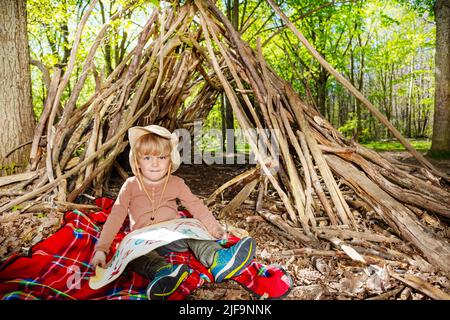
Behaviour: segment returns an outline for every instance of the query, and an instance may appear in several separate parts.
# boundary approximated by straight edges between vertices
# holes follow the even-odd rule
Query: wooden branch
[[[298,241],[308,247],[318,248],[319,244],[318,240],[313,237],[308,236],[304,234],[297,229],[292,227],[281,218],[280,216],[273,214],[267,210],[263,209],[257,211],[258,215],[259,214],[265,219],[281,229],[294,237]]]
[[[385,178],[393,181],[400,186],[413,190],[417,190],[425,195],[433,197],[440,201],[450,204],[450,198],[447,191],[443,190],[440,184],[436,182],[435,178],[430,177],[432,174],[421,166],[412,165],[400,163],[395,160],[387,160],[385,155],[382,156],[376,152],[356,143],[356,153],[365,159],[376,164],[381,167],[380,172]],[[421,171],[425,171],[425,179],[429,179],[427,182],[414,176],[409,173],[409,168],[415,168]],[[406,170],[400,168],[407,168]],[[353,156],[349,155],[347,156],[351,157]]]
[[[398,280],[411,287],[416,290],[421,292],[433,299],[438,300],[450,300],[450,295],[445,292],[434,286],[417,276],[406,273],[404,277],[393,271],[389,270],[389,275]]]
[[[280,111],[282,121],[287,131],[289,139],[294,147],[302,165],[305,176],[306,187],[304,195],[305,197],[304,201],[305,209],[308,218],[312,225],[313,229],[317,226],[311,207],[312,201],[312,180],[310,172],[310,168],[308,166],[307,161],[301,148],[297,138],[294,133],[289,123],[287,111],[282,105]],[[299,181],[298,174],[296,176]]]
[[[406,203],[435,212],[443,216],[450,217],[450,194],[443,190],[436,190],[437,188],[426,183],[416,178],[412,178],[400,173],[394,173],[399,170],[390,171],[375,164],[372,164],[358,154],[352,153],[339,153],[339,156],[344,159],[355,163],[365,171],[368,176],[384,190],[394,197],[405,203]],[[409,185],[407,189],[402,188],[390,181],[392,179],[402,185]],[[414,185],[412,185],[411,181],[415,181]],[[385,176],[389,177],[389,180],[384,177]],[[432,191],[436,192],[433,195]]]
[[[28,172],[17,174],[10,175],[2,177],[0,177],[0,187],[13,183],[14,183],[27,180],[32,179],[38,176],[39,173],[34,171],[30,172]]]
[[[102,170],[111,165],[115,159],[123,150],[128,144],[128,142],[122,142],[121,144],[117,144],[115,148],[102,162],[92,173],[91,175],[86,177],[82,184],[69,194],[67,198],[69,202],[73,202],[77,198],[79,194],[83,192],[85,189]]]
[[[42,73],[43,79],[43,81],[47,90],[47,93],[49,90],[51,81],[50,78],[50,73],[47,67],[41,61],[33,59],[30,59],[30,64],[34,65],[40,69]]]
[[[222,209],[220,213],[221,216],[234,211],[235,210],[247,199],[255,188],[258,182],[258,179],[254,179],[245,185],[235,197],[223,208]]]
[[[354,228],[357,229],[357,225],[352,214],[339,189],[328,165],[324,159],[324,157],[318,146],[316,139],[312,135],[310,128],[303,112],[303,108],[301,102],[292,90],[292,87],[286,85],[285,88],[287,95],[292,107],[298,123],[308,145],[310,151],[317,165],[330,194],[332,200],[336,208],[338,215],[342,222],[342,223]]]
[[[316,256],[333,257],[337,257],[345,255],[346,254],[342,251],[325,250],[315,249],[306,247],[304,248],[300,248],[285,250],[281,252],[281,255],[286,256]]]
[[[378,242],[397,243],[401,241],[397,238],[393,237],[388,237],[368,232],[361,232],[349,230],[344,230],[332,229],[328,227],[317,227],[316,230],[319,236],[323,235],[327,237],[336,237],[344,239],[362,239],[374,242]]]
[[[31,140],[26,142],[25,142],[15,147],[7,153],[6,152],[5,158],[8,158],[12,153],[21,148],[22,148],[27,145],[31,144],[33,141]]]
[[[93,0],[86,11],[83,15],[77,29],[68,64],[63,77],[56,91],[55,97],[52,104],[48,127],[52,128],[53,124],[53,120],[55,115],[63,93],[69,81],[72,71],[75,66],[76,58],[77,53],[84,27],[86,23],[98,0]],[[47,169],[51,172],[48,172],[50,181],[54,180],[53,179],[51,170],[52,166],[51,160],[52,156],[51,147],[53,146],[54,136],[50,129],[48,129],[47,137],[48,145],[47,152],[50,152],[47,156]]]
[[[342,250],[332,251],[334,250],[324,250],[308,248],[294,248],[296,249],[285,250],[281,252],[281,255],[286,256],[307,256],[312,257],[317,256],[333,258],[342,259],[348,259],[353,261],[363,266],[366,265],[373,265],[377,266],[379,264],[384,266],[385,265],[402,268],[407,268],[408,264],[396,261],[382,259],[367,255],[364,255],[357,253],[358,259],[356,259],[353,253],[350,255],[346,252]],[[348,247],[347,245],[346,250],[349,251]]]
[[[235,184],[245,179],[252,179],[253,181],[253,177],[257,177],[260,173],[260,169],[261,168],[257,167],[246,171],[245,172],[240,174],[232,179],[228,181],[214,191],[205,201],[205,205],[209,206],[214,202],[216,197],[226,189],[234,184]]]
[[[244,86],[233,63],[232,63],[231,59],[216,35],[212,32],[212,37],[218,45],[220,51],[228,67],[233,78],[237,85],[237,88],[240,92],[245,91]],[[252,116],[253,120],[256,124],[256,128],[261,128],[262,130],[263,126],[247,94],[243,94],[242,97],[248,110]],[[268,139],[264,132],[262,135],[263,141],[268,148],[272,157],[275,157],[275,152],[272,145],[268,140]],[[265,119],[270,118],[265,107],[264,109],[264,104],[260,105],[263,115]]]
[[[40,139],[41,139],[46,123],[52,109],[54,98],[56,94],[61,75],[61,68],[54,68],[53,72],[53,76],[48,90],[43,111],[41,115],[37,126],[36,127],[32,144],[30,155],[31,170],[35,170],[37,166],[38,162],[38,157],[37,157]]]
[[[124,181],[128,179],[129,177],[128,173],[125,170],[116,160],[113,165],[119,175]]]
[[[255,215],[253,216],[247,216],[246,218],[246,222],[251,223],[255,223],[265,221],[265,219],[260,216]]]
[[[399,286],[401,287],[391,290],[390,290],[382,294],[366,299],[367,300],[388,300],[389,298],[397,296],[405,287],[406,286]]]
[[[303,133],[297,130],[297,135],[298,135],[304,156],[311,176],[312,184],[320,201],[322,204],[325,211],[330,219],[331,225],[338,225],[338,219],[335,214],[332,207],[325,194],[313,163],[305,137]]]
[[[343,177],[351,188],[364,199],[369,202],[374,209],[383,219],[388,224],[397,232],[400,237],[410,242],[423,253],[430,263],[446,271],[450,271],[450,245],[442,239],[426,229],[410,211],[384,191],[376,184],[359,171],[356,167],[349,163],[334,155],[325,155],[326,160],[335,173]]]
[[[256,204],[255,209],[257,211],[261,210],[263,207],[263,199],[265,195],[266,191],[268,178],[264,176],[260,182]]]
[[[321,237],[329,241],[338,248],[342,250],[346,254],[353,260],[364,263],[367,263],[363,256],[357,252],[354,248],[347,244],[342,241],[336,237],[331,236],[333,237],[324,236],[322,235]]]
[[[98,211],[103,209],[95,205],[84,204],[80,204],[63,201],[57,201],[51,202],[41,201],[37,202],[33,201],[31,202],[27,202],[23,203],[24,208],[20,211],[38,212],[42,212],[57,211],[64,212],[76,209],[84,211]],[[14,217],[13,221],[24,216],[23,212],[16,217]],[[9,217],[1,221],[2,223],[12,221]]]
[[[209,1],[204,1],[204,3],[224,25],[232,42],[235,46],[237,50],[241,52],[245,52],[243,42],[240,38],[240,34],[236,31],[229,21],[225,16],[222,11]],[[265,87],[258,75],[258,72],[255,68],[253,63],[247,55],[241,55],[242,62],[247,67],[249,72],[252,76],[253,80],[255,80],[260,91],[261,96],[266,96],[267,94],[264,90]],[[202,15],[206,20],[208,17],[205,13],[202,4],[198,0],[194,2],[202,13]]]

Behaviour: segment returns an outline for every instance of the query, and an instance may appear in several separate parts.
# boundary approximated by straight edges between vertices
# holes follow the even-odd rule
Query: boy
[[[115,236],[120,229],[127,215],[129,216],[131,232],[155,223],[179,218],[176,201],[177,197],[194,217],[202,222],[210,234],[217,239],[224,237],[225,233],[222,227],[209,210],[199,198],[195,196],[181,178],[171,174],[178,169],[180,162],[180,156],[177,147],[178,140],[177,136],[161,126],[152,125],[145,127],[131,127],[128,132],[131,150],[129,155],[130,165],[135,176],[126,180],[120,191],[116,201],[100,235],[91,263],[94,268],[98,265],[105,267],[107,255],[111,244]],[[198,260],[210,270],[217,283],[237,275],[251,263],[257,246],[253,238],[245,237],[233,246],[229,248],[223,248],[216,241],[210,240],[182,239],[161,247],[132,261],[127,267],[151,280],[147,290],[148,299],[165,299],[176,290],[192,270],[185,264],[175,265],[168,263],[161,255],[173,251],[179,252],[191,249]]]

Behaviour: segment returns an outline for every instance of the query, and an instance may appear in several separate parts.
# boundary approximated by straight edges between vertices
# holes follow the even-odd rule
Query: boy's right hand
[[[96,268],[96,266],[99,265],[103,268],[105,268],[106,264],[106,256],[105,252],[101,251],[96,251],[91,261],[91,264],[95,270]]]

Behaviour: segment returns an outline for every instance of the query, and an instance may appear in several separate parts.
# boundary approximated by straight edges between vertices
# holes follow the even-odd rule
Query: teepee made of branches
[[[374,263],[374,259],[349,250],[342,240],[352,238],[371,243],[384,243],[386,255],[389,245],[402,240],[408,242],[434,266],[445,271],[450,271],[450,246],[445,238],[435,233],[420,218],[425,214],[450,218],[450,194],[447,190],[449,178],[431,165],[406,142],[390,123],[378,116],[418,159],[422,166],[408,165],[387,158],[344,137],[311,106],[305,103],[287,82],[275,73],[265,61],[260,45],[251,49],[211,0],[193,0],[180,4],[174,2],[155,9],[142,29],[134,47],[106,79],[101,78],[93,60],[112,22],[103,25],[84,63],[81,75],[64,104],[61,98],[67,88],[85,25],[97,1],[92,1],[78,27],[68,64],[63,73],[57,67],[53,71],[45,105],[35,133],[28,172],[1,178],[2,195],[10,198],[1,204],[0,213],[5,213],[20,205],[20,212],[63,210],[77,205],[80,195],[89,191],[96,196],[101,195],[113,169],[126,175],[116,160],[128,144],[126,132],[133,125],[160,124],[172,131],[178,128],[192,129],[193,121],[205,119],[218,97],[225,94],[242,129],[272,129],[280,152],[278,170],[274,172],[272,160],[278,158],[268,136],[269,157],[263,157],[253,136],[246,136],[257,159],[257,166],[233,179],[214,192],[206,203],[211,205],[219,193],[238,181],[244,185],[241,191],[225,209],[230,210],[239,206],[253,191],[257,193],[254,211],[286,232],[309,250],[320,250],[322,239],[332,243],[355,260]],[[272,1],[268,1],[285,23],[309,49],[314,56],[374,113],[378,112],[370,103],[318,55]],[[376,215],[393,234],[369,232],[367,225],[369,214]],[[96,78],[96,92],[80,106],[79,97],[89,75]],[[270,212],[265,204],[269,198],[269,190],[275,190],[283,212]],[[136,1],[132,1],[110,20],[119,19],[134,6]],[[408,263],[398,252],[389,251],[389,256]]]

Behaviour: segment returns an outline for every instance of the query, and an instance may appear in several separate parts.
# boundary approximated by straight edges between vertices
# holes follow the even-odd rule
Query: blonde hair
[[[148,133],[139,138],[136,142],[134,147],[136,156],[139,157],[150,155],[155,156],[170,155],[172,151],[172,145],[170,140],[168,139],[152,133]]]

